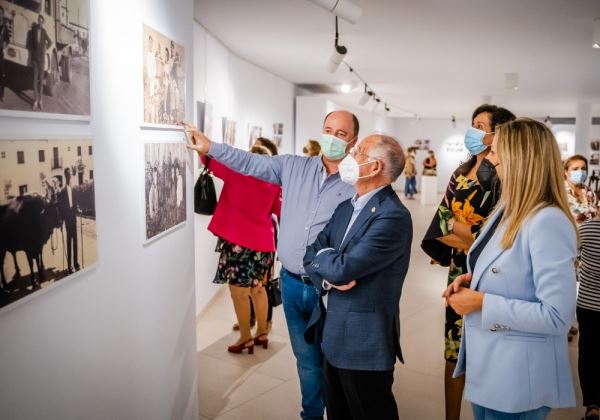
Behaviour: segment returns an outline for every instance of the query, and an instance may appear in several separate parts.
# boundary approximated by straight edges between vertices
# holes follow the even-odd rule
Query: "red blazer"
[[[208,228],[212,233],[230,242],[256,251],[271,252],[275,251],[274,227],[272,217],[273,213],[279,218],[281,210],[281,187],[255,178],[237,173],[215,160],[210,158],[208,167],[216,176],[225,182],[214,214]],[[204,155],[201,162],[206,163]]]

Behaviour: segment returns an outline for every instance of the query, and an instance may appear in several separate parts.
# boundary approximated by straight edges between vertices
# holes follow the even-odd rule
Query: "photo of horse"
[[[0,291],[0,308],[12,303],[64,279],[96,262],[96,219],[92,140],[0,140],[0,256],[1,268]]]

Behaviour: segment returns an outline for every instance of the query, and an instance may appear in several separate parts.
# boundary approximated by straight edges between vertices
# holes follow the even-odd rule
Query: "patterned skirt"
[[[268,279],[265,274],[270,273],[274,260],[274,253],[255,251],[230,242],[219,237],[215,251],[220,253],[219,261],[217,271],[212,283],[223,284],[227,284],[240,287],[254,287]]]

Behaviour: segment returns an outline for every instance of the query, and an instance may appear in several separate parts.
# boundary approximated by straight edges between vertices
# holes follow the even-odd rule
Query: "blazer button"
[[[496,274],[500,271],[495,267],[494,267],[491,269],[492,273]]]

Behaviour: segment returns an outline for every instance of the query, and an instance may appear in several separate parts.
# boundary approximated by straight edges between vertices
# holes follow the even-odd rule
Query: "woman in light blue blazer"
[[[559,150],[554,136],[544,124],[528,119],[517,119],[498,128],[488,159],[494,164],[502,186],[502,195],[497,207],[471,248],[468,257],[469,273],[457,278],[444,293],[447,302],[459,314],[464,315],[461,346],[455,376],[466,374],[465,399],[471,401],[475,420],[517,419],[545,419],[552,408],[575,406],[575,400],[567,347],[567,333],[574,318],[576,301],[575,260],[577,249],[577,232],[568,205]]]

